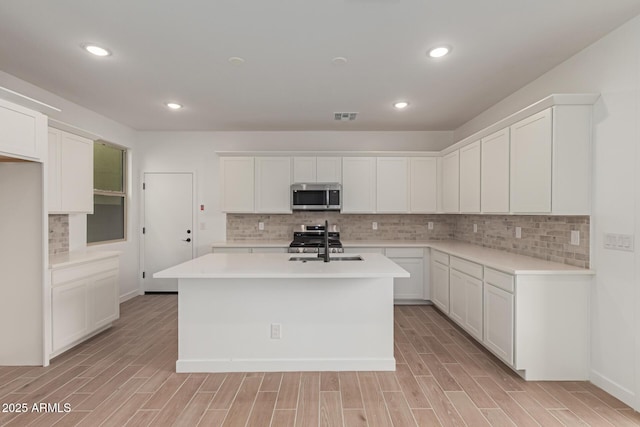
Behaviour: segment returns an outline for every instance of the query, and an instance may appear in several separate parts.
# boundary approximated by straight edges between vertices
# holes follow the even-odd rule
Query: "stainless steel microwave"
[[[341,210],[341,184],[337,183],[297,183],[291,185],[291,210]]]

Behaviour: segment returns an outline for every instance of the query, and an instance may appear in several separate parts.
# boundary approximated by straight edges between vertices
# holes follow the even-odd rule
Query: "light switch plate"
[[[580,245],[580,231],[578,230],[573,230],[571,231],[570,244],[572,245],[576,245],[576,246]]]
[[[434,228],[434,223],[430,221],[429,223],[428,221],[428,230],[433,230]]]
[[[473,232],[476,233],[477,233],[478,229],[477,224],[473,224]]]
[[[373,230],[377,230],[378,228],[378,223],[376,222],[372,222],[372,228]]]
[[[521,227],[515,227],[515,237],[519,239],[522,237],[522,231]]]
[[[264,229],[264,222],[259,222],[258,225],[258,229],[261,231],[265,230]]]

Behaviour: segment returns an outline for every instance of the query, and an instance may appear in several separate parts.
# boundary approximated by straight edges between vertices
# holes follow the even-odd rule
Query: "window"
[[[126,150],[102,141],[95,141],[94,146],[94,213],[87,216],[87,243],[92,244],[126,240],[126,206],[127,202],[126,191]]]

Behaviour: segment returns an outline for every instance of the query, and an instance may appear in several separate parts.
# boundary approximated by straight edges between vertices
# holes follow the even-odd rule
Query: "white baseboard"
[[[596,371],[591,370],[590,375],[590,380],[593,384],[607,392],[626,404],[630,406],[636,411],[640,411],[640,408],[634,392],[618,384]]]
[[[233,372],[275,372],[298,371],[395,371],[395,358],[388,359],[266,359],[230,359],[218,360],[213,359],[205,360],[177,360],[176,365],[176,372],[181,373]]]
[[[140,291],[137,289],[132,291],[131,291],[120,296],[120,304],[133,298],[139,295],[140,295]]]

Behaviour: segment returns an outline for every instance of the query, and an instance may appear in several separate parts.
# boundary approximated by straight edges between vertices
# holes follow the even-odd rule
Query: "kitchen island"
[[[408,277],[409,273],[381,254],[361,254],[362,259],[325,262],[314,260],[290,260],[291,256],[302,258],[299,254],[256,253],[252,254],[208,254],[154,274],[155,278],[178,278],[178,358],[175,371],[180,372],[350,371],[395,370],[393,347],[393,278]],[[332,254],[333,260],[341,254]]]

